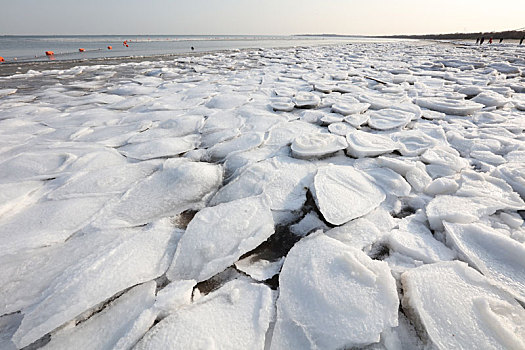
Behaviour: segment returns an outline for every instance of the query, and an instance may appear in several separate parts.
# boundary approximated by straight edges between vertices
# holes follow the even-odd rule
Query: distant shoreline
[[[325,34],[299,34],[295,36],[313,37],[311,36],[324,37],[352,37],[375,38],[400,39],[416,39],[439,40],[475,40],[482,37],[499,39],[503,38],[505,40],[511,39],[518,40],[525,36],[525,30],[514,30],[510,31],[490,32],[453,33],[441,34],[402,35],[380,35],[376,36],[360,35]]]

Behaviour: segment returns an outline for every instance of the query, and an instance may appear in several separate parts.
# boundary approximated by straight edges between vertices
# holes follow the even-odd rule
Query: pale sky
[[[19,34],[63,35],[92,34],[165,34],[171,35],[208,34],[236,34],[281,35],[308,33],[328,33],[365,35],[442,33],[510,30],[525,27],[525,0],[502,0],[498,1],[476,0],[447,0],[435,1],[413,0],[364,0],[360,1],[346,0],[174,0],[0,0],[0,35]]]

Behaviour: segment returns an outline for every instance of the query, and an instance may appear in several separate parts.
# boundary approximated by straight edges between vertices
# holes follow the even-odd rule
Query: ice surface
[[[417,320],[428,336],[428,342],[438,349],[467,348],[500,349],[519,349],[525,347],[525,329],[523,322],[525,311],[510,295],[494,286],[484,277],[464,263],[456,262],[443,262],[422,266],[406,272],[402,275],[402,282],[404,291],[403,302],[404,309]]]
[[[447,238],[447,243],[453,246],[468,263],[490,279],[496,281],[500,287],[508,291],[522,301],[525,301],[525,262],[523,258],[525,255],[525,246],[512,239],[485,225],[476,223],[472,224],[455,224],[444,222]]]
[[[325,219],[329,222],[335,225],[341,225],[353,219],[364,215],[380,205],[386,197],[383,191],[374,184],[367,175],[360,171],[348,166],[339,166],[331,165],[319,168],[314,180],[313,186],[315,199],[318,206]]]
[[[226,284],[216,291],[205,296],[187,307],[179,309],[153,327],[141,340],[136,346],[136,350],[165,348],[176,349],[264,349],[266,331],[274,315],[273,296],[271,290],[264,285],[251,283],[243,280],[235,280]]]
[[[418,106],[447,114],[458,115],[469,115],[482,109],[485,105],[467,100],[462,101],[453,99],[426,98],[418,98],[414,101]]]
[[[306,159],[309,158],[315,158],[329,155],[336,152],[344,149],[347,147],[347,143],[344,137],[328,133],[317,133],[313,134],[306,134],[295,138],[291,145],[292,155],[296,158]]]
[[[307,161],[299,160],[288,157],[284,157],[278,156],[249,166],[242,171],[238,176],[225,186],[220,189],[210,202],[210,204],[214,205],[231,201],[237,199],[258,195],[264,193],[270,201],[270,206],[272,210],[296,210],[301,208],[306,200],[306,191],[312,182],[316,166]]]
[[[414,114],[409,112],[397,109],[388,108],[377,111],[370,112],[370,117],[368,121],[369,126],[375,129],[382,130],[387,130],[392,129],[401,128],[407,125],[411,120],[414,116]]]
[[[155,300],[156,283],[151,281],[133,288],[108,305],[104,310],[87,320],[72,328],[66,328],[53,334],[50,342],[42,348],[47,349],[91,349],[95,350],[102,349],[108,350],[113,349],[127,349],[134,345],[152,325],[157,315],[155,311],[151,309]]]
[[[294,246],[288,254],[279,278],[280,291],[277,303],[277,319],[271,342],[271,349],[303,349],[307,348],[326,349],[348,348],[354,346],[361,346],[378,342],[382,331],[398,325],[397,312],[399,303],[394,280],[385,262],[374,261],[357,249],[349,247],[321,233],[317,233],[302,240]]]
[[[188,136],[176,138],[175,137],[169,138],[164,138],[138,143],[133,143],[119,148],[120,152],[127,157],[142,160],[167,157],[173,157],[193,149],[197,147],[199,140],[199,136],[195,135],[188,135]]]
[[[399,148],[398,144],[389,137],[385,135],[374,134],[357,130],[347,134],[346,137],[348,144],[347,152],[352,156],[357,158],[366,157],[372,157],[391,152]]]
[[[138,225],[150,222],[160,217],[177,214],[185,210],[202,206],[204,201],[217,190],[222,180],[222,171],[221,166],[198,162],[193,162],[183,159],[175,159],[165,161],[163,168],[147,178],[133,186],[111,210],[111,217],[116,217],[132,225]]]
[[[369,349],[418,349],[435,342],[436,328],[443,339],[459,337],[460,348],[491,348],[484,336],[500,339],[499,348],[524,348],[520,313],[510,314],[512,297],[522,301],[525,192],[524,112],[525,108],[524,62],[518,45],[510,43],[483,48],[463,43],[426,45],[402,41],[313,46],[237,50],[147,60],[119,61],[57,69],[43,65],[39,72],[20,65],[20,73],[0,77],[0,318],[0,348],[15,349],[36,341],[32,346],[65,347],[130,348],[155,321],[163,331],[149,340],[152,348],[168,348],[179,339],[190,340],[172,347],[271,348],[275,302],[270,296],[264,304],[265,321],[258,325],[256,294],[270,286],[283,296],[286,280],[315,284],[313,291],[299,287],[288,298],[301,304],[314,321],[281,327],[273,347],[299,348],[337,343],[335,347],[365,347]],[[362,314],[344,311],[366,299],[394,308],[383,293],[354,296],[354,288],[340,288],[324,280],[361,278],[358,290],[370,277],[359,264],[381,266],[374,286],[388,286],[394,276],[399,296],[410,294],[410,288],[401,288],[402,273],[427,274],[424,293],[436,293],[416,308],[438,322],[422,321],[408,306],[384,319],[399,318],[399,327],[385,321],[355,341],[336,343],[345,328],[328,329],[330,322],[353,317],[382,317],[387,314],[369,305]],[[450,277],[462,272],[431,272],[452,259],[461,259],[483,274],[458,284],[468,296],[475,287],[509,294],[510,306],[480,292],[473,298],[454,291]],[[234,278],[241,278],[249,296],[240,309],[225,303],[238,297],[240,292],[220,292]],[[316,229],[338,249],[311,247],[312,254],[302,250]],[[292,264],[295,255],[304,259],[292,276],[280,267]],[[311,274],[316,268],[307,259],[323,255],[319,266],[329,273]],[[184,237],[178,253],[185,262],[171,265],[179,238]],[[351,251],[355,259],[345,264],[338,251]],[[164,322],[177,315],[191,323]],[[331,308],[323,308],[325,300],[339,302]],[[314,294],[321,304],[300,297]],[[312,333],[318,321],[325,333]],[[371,323],[355,321],[362,331]],[[297,334],[297,338],[285,341],[284,334]],[[215,302],[201,302],[213,294]],[[337,272],[347,265],[350,272]],[[287,257],[287,250],[299,240]]]
[[[222,271],[239,259],[240,256],[255,248],[274,233],[274,222],[270,211],[268,199],[263,196],[240,199],[212,207],[205,208],[198,212],[190,223],[180,242],[167,275],[171,281],[194,279],[198,281],[203,281]]]
[[[282,266],[284,262],[284,257],[279,259],[275,261],[271,261],[263,259],[256,259],[252,257],[247,257],[240,260],[235,263],[235,267],[239,270],[245,273],[254,279],[258,281],[262,281],[267,280],[279,273]]]
[[[41,247],[56,243],[62,242],[69,238],[73,233],[89,223],[90,219],[100,210],[111,197],[106,196],[102,197],[94,197],[78,198],[54,201],[45,201],[33,205],[26,209],[19,212],[6,220],[0,221],[0,241],[2,241],[2,254],[10,254],[24,249]]]
[[[24,316],[22,323],[12,339],[18,347],[24,347],[84,312],[103,302],[115,294],[132,286],[155,278],[163,274],[167,269],[175,247],[173,240],[176,236],[168,221],[164,221],[138,229],[113,230],[94,232],[65,242],[71,246],[91,247],[90,252],[74,260],[43,290],[40,296],[36,298],[33,305],[23,310]]]
[[[430,263],[447,260],[453,260],[455,257],[455,253],[445,246],[445,245],[434,238],[430,230],[414,216],[403,219],[399,224],[399,228],[391,231],[388,237],[388,246],[395,251],[426,263]]]

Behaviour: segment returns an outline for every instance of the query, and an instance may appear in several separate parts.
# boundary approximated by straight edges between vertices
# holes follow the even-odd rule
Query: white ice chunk
[[[78,230],[88,224],[90,220],[106,203],[111,197],[106,196],[102,197],[93,197],[41,202],[21,211],[9,218],[0,225],[0,240],[2,243],[2,250],[0,254],[4,254],[13,253],[22,249],[34,248],[41,247],[61,242],[65,240]]]
[[[502,179],[508,183],[512,187],[514,191],[518,192],[521,196],[521,197],[525,199],[525,163],[521,162],[511,162],[498,166],[493,173],[493,175]]]
[[[280,292],[277,304],[277,318],[270,349],[336,349],[367,345],[379,341],[381,332],[397,325],[398,299],[394,280],[386,263],[379,261],[374,261],[357,249],[351,248],[321,233],[305,238],[295,245],[288,254],[279,278]]]
[[[271,291],[266,285],[250,283],[243,280],[235,280],[226,284],[218,290],[203,297],[191,305],[180,309],[157,324],[144,336],[134,349],[139,350],[149,349],[153,350],[169,348],[170,349],[264,349],[265,336],[270,323],[274,316],[273,296]]]
[[[129,144],[118,149],[126,157],[143,160],[158,158],[173,157],[191,150],[197,147],[199,142],[199,135],[188,135],[183,137],[179,137],[163,138],[145,142]]]
[[[455,224],[444,222],[447,238],[447,244],[452,245],[469,264],[480,271],[484,275],[488,278],[498,283],[501,288],[508,291],[521,301],[525,301],[525,245],[518,242],[481,223],[469,224]]]
[[[284,257],[274,261],[270,261],[263,259],[258,259],[250,256],[236,262],[235,267],[239,270],[245,273],[254,279],[258,281],[264,281],[269,279],[278,274],[284,262]]]
[[[348,143],[347,153],[356,158],[367,157],[372,157],[387,153],[390,153],[399,148],[398,144],[392,140],[389,136],[385,135],[374,134],[358,130],[346,134],[346,139]]]
[[[440,112],[447,114],[456,115],[469,115],[481,110],[485,105],[467,100],[446,99],[436,98],[430,98],[419,98],[415,99],[415,103],[421,107]]]
[[[85,248],[96,245],[97,249],[90,250],[89,254],[81,256],[64,269],[62,273],[56,277],[35,301],[34,305],[23,310],[24,318],[21,325],[12,339],[19,348],[30,344],[53,330],[106,300],[121,291],[132,286],[156,278],[164,273],[168,267],[170,258],[175,248],[174,240],[174,231],[168,221],[164,221],[158,224],[139,229],[113,230],[93,232],[69,241]]]
[[[472,99],[472,101],[485,105],[487,107],[502,107],[507,103],[510,101],[500,94],[492,91],[484,91]]]
[[[86,349],[98,350],[127,349],[135,344],[153,324],[157,315],[155,311],[150,309],[155,301],[156,282],[152,281],[133,288],[112,302],[101,312],[72,328],[66,328],[52,335],[51,340],[43,349],[51,350]]]
[[[155,309],[159,312],[159,317],[163,318],[174,312],[181,307],[185,305],[189,305],[191,303],[192,295],[196,282],[195,280],[182,280],[172,282],[158,292],[155,303]]]
[[[172,159],[165,162],[162,170],[143,180],[129,190],[111,211],[112,215],[133,225],[138,225],[150,222],[157,218],[177,214],[188,209],[201,207],[203,202],[216,191],[222,181],[222,168],[217,165],[199,162],[193,162],[183,159]]]
[[[244,95],[238,94],[221,94],[213,97],[206,105],[208,108],[223,109],[231,109],[236,108],[248,102],[248,97]]]
[[[316,166],[308,161],[298,160],[290,157],[278,156],[249,166],[244,170],[233,180],[225,186],[220,189],[210,202],[211,205],[228,202],[236,199],[254,196],[264,193],[270,200],[270,206],[272,210],[297,210],[301,208],[306,200],[306,192],[312,181]]]
[[[459,187],[458,183],[454,179],[448,178],[439,178],[434,180],[425,188],[424,192],[428,194],[433,195],[452,194],[456,192]]]
[[[455,261],[453,262],[441,262],[422,266],[405,272],[401,277],[404,291],[403,302],[404,308],[419,325],[425,329],[428,336],[428,340],[436,349],[465,349],[469,348],[484,349],[521,349],[525,347],[525,328],[523,322],[525,318],[525,311],[510,295],[494,286],[484,277],[465,263]]]
[[[402,128],[408,124],[414,117],[414,113],[408,112],[403,110],[391,108],[388,108],[377,111],[370,112],[370,116],[368,121],[368,125],[373,128],[379,130],[388,130],[393,129]]]
[[[384,231],[382,226],[381,230],[371,221],[365,218],[358,218],[338,227],[326,231],[326,235],[339,241],[353,248],[365,251],[369,251],[372,245],[381,239],[388,230]]]
[[[449,249],[445,245],[434,238],[430,230],[422,223],[417,220],[412,216],[403,219],[399,224],[399,229],[392,230],[388,238],[388,246],[395,251],[426,263],[432,263],[445,260],[453,260],[455,256],[454,252]]]
[[[239,259],[240,256],[254,249],[274,233],[274,224],[267,197],[262,196],[245,198],[211,207],[205,208],[198,212],[189,224],[180,242],[171,266],[167,273],[167,277],[172,281],[194,279],[199,282],[207,279],[222,271]]]
[[[315,158],[329,155],[346,148],[347,147],[347,143],[344,137],[328,133],[313,133],[311,134],[304,134],[295,138],[291,145],[292,155],[296,158]]]
[[[318,106],[321,102],[321,100],[319,96],[313,93],[304,91],[298,91],[293,99],[293,101],[298,108],[314,108]]]
[[[229,155],[253,149],[261,145],[264,140],[264,136],[262,133],[254,132],[248,132],[242,134],[238,137],[216,144],[212,147],[208,149],[208,155],[211,159],[216,160],[221,160],[225,158]]]
[[[342,115],[346,116],[354,114],[359,114],[363,113],[369,109],[370,105],[371,104],[365,103],[347,103],[341,102],[339,103],[333,104],[331,108],[332,112],[338,113]]]
[[[349,166],[339,166],[331,165],[320,168],[315,177],[313,186],[315,199],[318,206],[325,219],[329,222],[335,225],[341,225],[353,219],[364,215],[380,205],[386,197],[383,191],[370,180],[364,173]]]
[[[121,193],[128,189],[132,184],[152,174],[160,165],[156,162],[142,162],[135,164],[129,164],[122,166],[113,166],[86,172],[78,172],[66,181],[66,183],[49,194],[48,197],[52,199],[62,199],[76,197],[81,197],[98,195],[117,194]]]
[[[326,231],[329,229],[326,225],[318,216],[315,212],[310,212],[302,218],[299,222],[290,226],[290,232],[298,236],[305,236],[311,232],[315,230],[323,229],[321,230]]]

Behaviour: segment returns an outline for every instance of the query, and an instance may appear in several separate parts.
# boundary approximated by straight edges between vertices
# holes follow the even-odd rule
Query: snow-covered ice
[[[437,349],[468,348],[501,349],[521,349],[525,344],[525,328],[523,322],[525,311],[510,295],[493,285],[479,273],[464,263],[455,261],[425,265],[405,272],[402,276],[403,287],[405,291],[403,302],[405,308],[414,320],[424,331],[426,335],[426,341]]]
[[[522,49],[512,43],[477,47],[468,43],[380,40],[346,45],[302,46],[279,49],[246,49],[177,56],[53,65],[20,63],[15,74],[0,72],[0,347],[4,349],[35,348],[152,349],[167,348],[266,349],[363,347],[370,349],[524,348],[525,230],[525,62]]]
[[[322,214],[327,221],[335,225],[340,225],[366,214],[380,205],[385,198],[384,192],[376,185],[371,180],[365,173],[348,166],[341,166],[331,165],[319,168],[314,180],[313,189],[316,202]]]
[[[251,283],[242,279],[229,282],[216,291],[206,295],[187,307],[179,309],[156,325],[140,340],[134,349],[157,349],[161,348],[180,349],[264,349],[266,333],[274,315],[273,296],[272,291],[266,285]]]
[[[280,276],[280,293],[277,302],[277,319],[272,338],[271,349],[336,349],[367,345],[379,341],[380,333],[387,329],[397,326],[398,299],[394,280],[385,262],[374,261],[357,249],[349,247],[321,233],[317,233],[296,244],[288,254]]]

